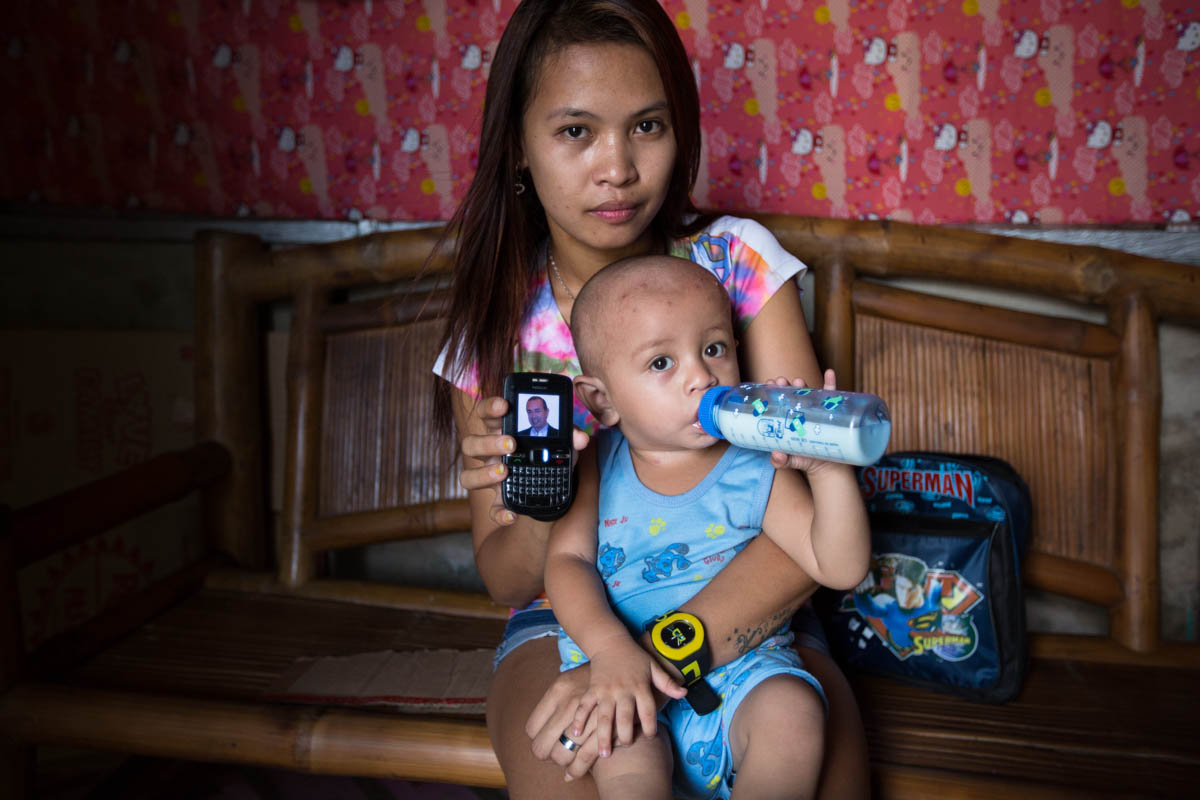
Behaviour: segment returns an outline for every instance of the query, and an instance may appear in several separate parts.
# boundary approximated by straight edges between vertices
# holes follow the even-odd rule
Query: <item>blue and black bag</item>
[[[868,577],[850,592],[821,591],[817,600],[835,657],[846,667],[894,677],[914,684],[983,702],[1005,702],[1019,693],[1027,665],[1028,651],[1020,567],[1030,534],[1031,504],[1028,486],[1006,461],[984,456],[927,452],[898,452],[857,470],[871,522],[872,558]]]

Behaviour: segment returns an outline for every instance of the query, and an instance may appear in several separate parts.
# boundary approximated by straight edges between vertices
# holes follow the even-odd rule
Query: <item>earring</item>
[[[520,196],[526,191],[526,187],[520,174],[518,174],[517,178],[514,185],[514,190],[516,195]]]

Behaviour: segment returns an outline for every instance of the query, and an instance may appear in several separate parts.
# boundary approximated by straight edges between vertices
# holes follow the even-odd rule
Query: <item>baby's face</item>
[[[604,376],[609,395],[620,417],[619,428],[633,447],[644,450],[700,449],[712,445],[716,440],[701,430],[696,413],[703,393],[713,386],[739,383],[739,375],[728,297],[704,275],[683,277],[676,285],[643,286],[613,306],[606,329],[615,332],[607,341],[604,359]]]

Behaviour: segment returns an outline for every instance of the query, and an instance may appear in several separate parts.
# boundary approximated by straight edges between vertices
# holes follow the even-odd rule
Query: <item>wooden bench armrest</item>
[[[156,508],[179,499],[194,490],[214,483],[228,473],[231,459],[225,448],[214,442],[204,442],[187,449],[162,454],[122,471],[12,512],[10,533],[14,565],[18,569],[40,560]]]

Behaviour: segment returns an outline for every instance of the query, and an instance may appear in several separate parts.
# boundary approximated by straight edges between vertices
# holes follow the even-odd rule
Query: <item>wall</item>
[[[1124,223],[1188,219],[1200,213],[1200,130],[1194,113],[1200,94],[1200,7],[1178,0],[662,0],[692,59],[701,97],[705,152],[695,199],[704,207],[841,216],[886,216],[922,222]],[[6,123],[0,130],[0,199],[15,208],[100,207],[301,219],[448,219],[474,171],[484,85],[497,42],[514,0],[227,0],[219,3],[196,0],[46,0],[12,4],[2,26]]]

